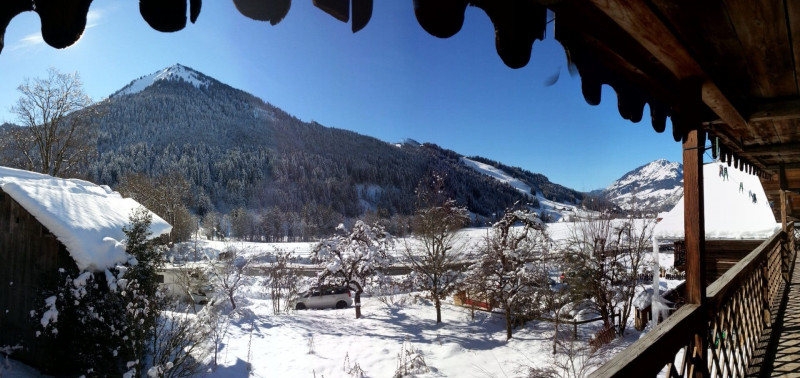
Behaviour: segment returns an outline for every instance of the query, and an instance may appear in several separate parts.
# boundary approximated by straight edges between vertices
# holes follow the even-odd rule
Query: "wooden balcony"
[[[795,268],[796,256],[794,229],[790,223],[786,232],[780,231],[764,242],[706,288],[706,305],[686,304],[647,334],[593,373],[593,377],[651,377],[660,375],[671,377],[705,376],[710,377],[773,376],[796,371],[800,368],[797,358],[800,347],[800,334],[797,330],[800,325],[800,287],[792,279],[800,280],[800,272]],[[695,345],[706,345],[705,353]]]

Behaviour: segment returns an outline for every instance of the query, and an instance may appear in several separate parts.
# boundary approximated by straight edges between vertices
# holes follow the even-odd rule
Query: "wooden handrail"
[[[707,300],[709,305],[708,312],[712,313],[728,300],[734,294],[741,284],[754,270],[758,269],[760,263],[768,258],[769,254],[772,250],[781,240],[783,232],[779,231],[766,240],[707,287],[706,292]]]
[[[704,315],[699,305],[693,304],[686,304],[653,329],[605,364],[592,373],[592,377],[643,377],[654,376],[659,373],[668,362],[663,360],[664,356],[674,356],[683,346],[685,341],[693,335],[697,326],[704,320]]]
[[[754,348],[769,319],[768,313],[780,285],[786,284],[780,278],[782,265],[790,262],[795,256],[795,252],[781,253],[783,248],[792,249],[794,242],[782,244],[785,232],[778,231],[751,252],[714,282],[706,288],[707,301],[704,309],[696,304],[686,304],[647,334],[592,373],[592,377],[604,377],[655,376],[667,366],[670,370],[667,376],[682,376],[690,371],[689,362],[685,355],[682,361],[675,361],[679,351],[683,350],[686,355],[694,346],[694,336],[702,325],[708,322],[710,339],[705,344],[709,347],[708,361],[693,361],[705,365],[713,376],[743,375],[753,356]],[[791,227],[788,237],[794,237]],[[767,316],[762,316],[763,311],[767,311]]]

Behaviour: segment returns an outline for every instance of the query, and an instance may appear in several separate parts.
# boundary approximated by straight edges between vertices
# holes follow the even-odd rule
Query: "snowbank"
[[[129,224],[130,213],[142,205],[132,199],[123,197],[106,186],[100,186],[83,180],[55,178],[47,175],[4,167],[0,167],[0,188],[29,212],[62,242],[80,270],[100,271],[126,261],[125,248],[121,242],[126,238],[122,228]],[[152,238],[171,232],[171,225],[153,213],[151,226]]]
[[[758,177],[720,163],[710,163],[703,167],[704,182],[705,232],[707,239],[766,239],[781,227],[776,221]],[[684,239],[684,201],[682,197],[672,210],[657,224],[654,232],[656,237],[660,239]],[[728,178],[720,177],[719,172],[720,167],[727,168]],[[756,201],[752,201],[754,194]]]

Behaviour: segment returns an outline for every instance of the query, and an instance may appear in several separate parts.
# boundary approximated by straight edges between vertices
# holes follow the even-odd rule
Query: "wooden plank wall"
[[[705,246],[706,260],[706,276],[709,284],[715,281],[723,274],[760,245],[765,240],[706,240]]]
[[[0,345],[17,345],[30,346],[35,335],[30,311],[43,306],[41,294],[43,282],[53,282],[60,264],[74,264],[63,245],[29,213],[8,195],[0,189],[0,330]],[[36,358],[36,353],[14,352],[15,358],[31,361]]]

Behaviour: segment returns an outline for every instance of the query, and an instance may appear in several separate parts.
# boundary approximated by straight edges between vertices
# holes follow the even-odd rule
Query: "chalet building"
[[[536,40],[543,39],[552,20],[555,38],[567,50],[570,64],[580,77],[584,99],[591,105],[599,104],[603,84],[615,89],[620,116],[635,123],[642,121],[646,104],[654,131],[664,133],[671,119],[671,135],[683,152],[684,180],[684,237],[686,253],[686,305],[592,374],[602,377],[648,377],[664,374],[671,377],[707,377],[791,375],[800,371],[799,353],[800,293],[792,281],[798,278],[794,225],[800,218],[800,83],[800,2],[787,0],[731,0],[709,1],[685,0],[413,0],[413,9],[420,26],[431,35],[445,39],[460,32],[468,4],[486,13],[494,25],[496,53],[511,69],[527,66]],[[733,169],[758,177],[781,228],[713,281],[706,272],[707,260],[704,197],[716,195],[704,189],[703,157],[709,144],[711,155]],[[91,0],[33,1],[13,0],[0,3],[0,24],[4,29],[17,14],[30,10],[41,15],[43,40],[58,49],[73,44],[83,33]],[[201,0],[174,1],[142,0],[139,11],[129,17],[141,17],[157,31],[174,32],[184,27],[201,16]],[[359,31],[370,21],[373,0],[347,1],[313,0],[315,6]],[[278,24],[286,15],[291,1],[235,0],[238,11],[248,18]],[[622,149],[619,141],[607,140]]]
[[[35,335],[38,319],[31,319],[31,311],[42,307],[42,293],[48,289],[54,289],[59,268],[96,272],[102,272],[107,268],[127,261],[124,245],[119,243],[125,239],[123,227],[128,225],[131,212],[142,205],[131,199],[124,198],[109,188],[81,180],[55,178],[51,176],[9,168],[0,167],[0,346],[12,346],[14,358],[36,365],[39,358],[45,358],[29,348]],[[172,227],[153,213],[151,228],[154,237],[168,233]]]

